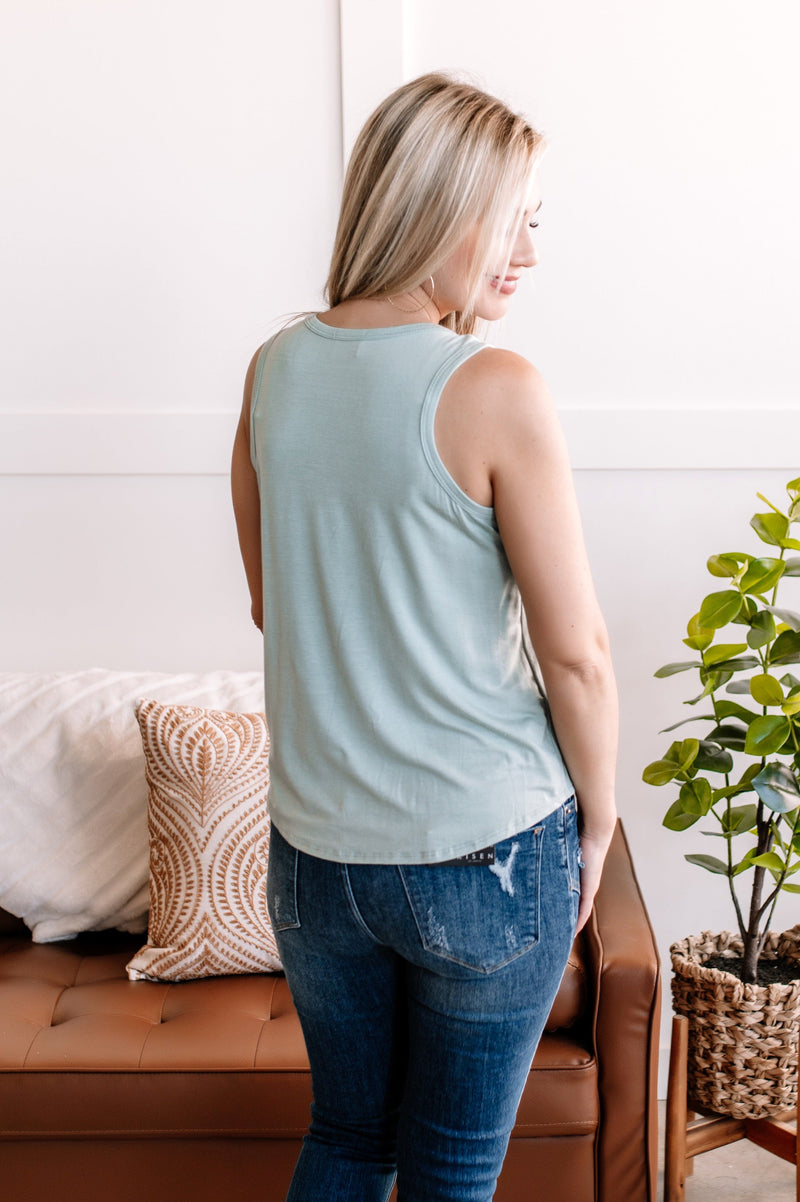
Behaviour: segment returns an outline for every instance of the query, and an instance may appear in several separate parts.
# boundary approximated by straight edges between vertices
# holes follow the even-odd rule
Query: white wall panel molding
[[[646,408],[578,407],[561,409],[561,418],[569,446],[573,466],[577,469],[633,470],[800,469],[800,407],[759,408]]]
[[[231,448],[238,414],[232,413],[195,412],[171,413],[58,413],[0,413],[0,475],[227,475]],[[800,408],[698,409],[585,407],[562,408],[561,417],[575,470],[786,470],[800,472]]]
[[[0,414],[0,475],[227,475],[238,414],[201,412],[167,413],[66,413],[41,412],[32,414],[12,413]]]

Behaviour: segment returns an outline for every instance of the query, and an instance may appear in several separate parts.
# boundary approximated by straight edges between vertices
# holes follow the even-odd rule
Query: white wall
[[[5,207],[2,276],[14,286],[3,290],[2,327],[15,336],[2,339],[3,410],[156,411],[226,411],[235,405],[243,368],[271,318],[319,299],[320,275],[333,232],[341,156],[337,0],[277,4],[243,0],[69,0],[6,0],[0,54],[0,102],[6,117],[3,149]]]
[[[503,1],[488,7],[479,0],[408,0],[410,33],[406,62],[410,74],[442,66],[465,67],[529,115],[546,133],[551,147],[541,170],[544,194],[535,324],[519,305],[512,327],[553,379],[564,403],[749,405],[796,400],[794,360],[800,244],[796,234],[795,200],[800,163],[794,129],[800,96],[794,51],[800,31],[800,13],[791,0],[775,0],[756,9],[742,0],[676,0],[668,5],[624,0]]]
[[[722,884],[682,860],[706,840],[664,832],[659,822],[670,797],[640,783],[641,770],[665,745],[658,731],[681,716],[686,677],[654,681],[654,668],[681,655],[684,624],[712,583],[703,566],[710,552],[757,546],[747,527],[759,490],[780,501],[783,483],[800,472],[800,414],[795,365],[800,247],[794,210],[799,189],[796,71],[790,57],[800,29],[797,6],[781,0],[754,9],[740,0],[679,0],[667,7],[628,0],[547,4],[531,0],[300,0],[296,3],[124,0],[6,0],[0,58],[0,103],[15,116],[1,135],[8,218],[1,223],[0,490],[3,579],[0,668],[37,669],[98,665],[148,668],[258,667],[260,656],[237,556],[225,471],[246,362],[277,315],[319,306],[338,199],[342,151],[375,101],[403,78],[433,67],[463,68],[527,113],[547,132],[540,267],[497,337],[536,360],[563,410],[597,583],[614,642],[623,705],[619,801],[660,946],[702,928],[721,929],[733,921]],[[796,901],[785,898],[776,926],[800,919]]]
[[[0,48],[0,92],[4,218],[0,229],[0,486],[4,517],[0,534],[4,579],[0,633],[0,666],[10,669],[69,668],[82,664],[155,668],[258,667],[261,658],[237,553],[225,474],[248,360],[281,314],[318,305],[336,216],[342,161],[338,0],[312,0],[290,5],[246,0],[75,0],[63,5],[41,0],[6,0]]]

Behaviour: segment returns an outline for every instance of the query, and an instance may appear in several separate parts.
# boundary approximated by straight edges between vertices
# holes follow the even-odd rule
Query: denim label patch
[[[490,865],[495,863],[495,851],[494,846],[490,846],[441,863],[442,866],[468,865]]]

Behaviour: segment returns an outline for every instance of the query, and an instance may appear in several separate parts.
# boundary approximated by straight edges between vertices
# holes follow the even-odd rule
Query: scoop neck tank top
[[[480,505],[460,488],[439,457],[434,438],[435,413],[444,385],[458,367],[485,346],[482,342],[429,323],[360,330],[333,327],[311,315],[266,342],[257,361],[251,408],[251,454],[259,482],[264,605],[263,623],[266,714],[271,734],[269,809],[273,823],[294,847],[324,859],[357,863],[434,863],[475,851],[532,826],[562,803],[573,791],[525,645],[522,606],[491,508]]]

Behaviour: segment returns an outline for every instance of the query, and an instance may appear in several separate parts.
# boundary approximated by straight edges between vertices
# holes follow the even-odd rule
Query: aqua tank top
[[[274,336],[259,355],[253,384],[251,451],[259,482],[263,570],[266,715],[271,734],[269,813],[282,834],[294,847],[328,860],[371,863],[430,863],[454,858],[508,837],[544,818],[573,792],[524,646],[521,599],[506,558],[492,509],[478,504],[457,485],[439,457],[434,440],[434,420],[441,391],[453,371],[485,344],[429,323],[363,330],[333,328],[312,315]]]

